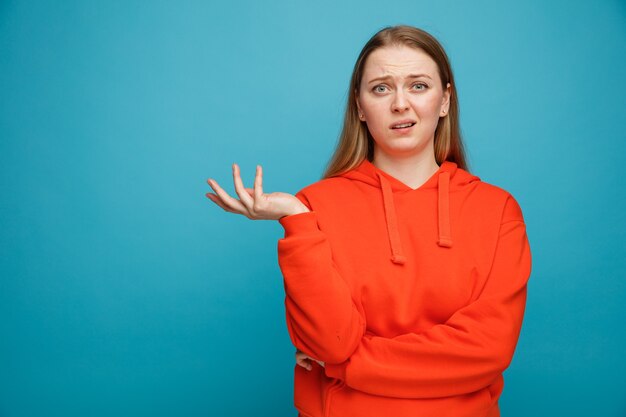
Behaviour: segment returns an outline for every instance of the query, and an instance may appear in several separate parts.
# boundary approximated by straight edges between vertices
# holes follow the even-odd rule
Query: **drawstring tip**
[[[391,257],[391,261],[394,263],[402,265],[405,264],[406,260],[406,258],[405,256],[393,254]]]
[[[448,247],[448,248],[452,246],[452,242],[451,238],[445,237],[440,237],[437,243],[439,244],[437,245],[444,247]]]

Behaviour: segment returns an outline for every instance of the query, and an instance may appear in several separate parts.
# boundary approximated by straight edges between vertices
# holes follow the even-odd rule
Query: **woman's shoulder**
[[[456,190],[463,194],[467,194],[462,197],[464,204],[470,212],[479,213],[490,218],[497,217],[503,222],[511,220],[518,220],[523,221],[523,216],[521,207],[511,191],[503,186],[485,180],[472,173],[461,168],[457,168],[453,181]]]
[[[331,199],[345,192],[351,186],[351,182],[349,179],[341,177],[331,177],[322,179],[307,185],[300,189],[296,194],[300,194],[315,198],[324,198]]]
[[[331,177],[322,179],[307,185],[302,188],[295,194],[309,209],[319,211],[328,211],[336,213],[338,207],[347,207],[351,198],[353,198],[353,193],[349,190],[354,186],[349,179],[340,177]]]
[[[477,185],[475,199],[476,204],[486,207],[487,206],[493,206],[497,207],[500,214],[501,222],[504,222],[514,220],[524,221],[522,210],[520,205],[517,199],[510,190],[502,186],[487,182],[481,180]]]

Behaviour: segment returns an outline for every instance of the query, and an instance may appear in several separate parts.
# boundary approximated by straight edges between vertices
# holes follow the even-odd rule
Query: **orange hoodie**
[[[295,195],[312,211],[279,218],[285,232],[284,238],[278,239],[278,261],[284,278],[286,318],[290,338],[295,347],[312,357],[326,363],[323,367],[314,362],[310,371],[295,364],[294,393],[295,406],[302,416],[415,417],[495,417],[500,415],[497,402],[504,385],[502,374],[511,362],[522,325],[531,266],[531,254],[521,209],[512,195],[447,161],[419,188],[413,189],[365,159],[359,166],[344,174],[321,180],[302,189]]]

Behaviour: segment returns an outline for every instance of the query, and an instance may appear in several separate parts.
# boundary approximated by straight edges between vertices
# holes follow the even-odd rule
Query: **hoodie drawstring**
[[[439,246],[448,247],[452,247],[452,239],[450,229],[449,200],[449,180],[450,176],[449,172],[441,171],[438,177],[438,226],[439,238],[437,242]]]
[[[401,246],[400,236],[398,231],[395,207],[393,201],[393,196],[391,186],[385,177],[379,173],[377,173],[380,181],[383,197],[383,202],[387,228],[392,253],[391,260],[397,264],[403,264],[406,262],[406,258],[403,254]]]
[[[402,265],[406,262],[406,257],[403,253],[397,223],[395,206],[393,200],[393,194],[392,189],[387,179],[381,173],[377,173],[381,186],[388,236],[391,248],[391,262]],[[440,247],[452,247],[452,240],[450,228],[449,201],[449,184],[450,174],[446,171],[441,171],[438,176],[438,229],[439,237],[437,243]]]

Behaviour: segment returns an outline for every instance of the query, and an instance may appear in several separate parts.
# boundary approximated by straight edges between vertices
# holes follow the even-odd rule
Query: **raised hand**
[[[263,193],[262,184],[262,167],[257,164],[254,184],[254,188],[245,188],[241,179],[239,167],[235,162],[232,167],[235,190],[240,199],[239,200],[232,197],[226,192],[212,179],[206,180],[216,194],[208,193],[205,195],[212,201],[226,211],[244,215],[250,219],[259,220],[263,219],[268,220],[277,220],[287,215],[296,214],[310,211],[298,198],[291,194],[280,192],[275,192],[268,194]]]

